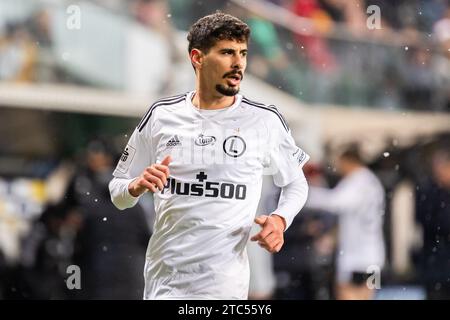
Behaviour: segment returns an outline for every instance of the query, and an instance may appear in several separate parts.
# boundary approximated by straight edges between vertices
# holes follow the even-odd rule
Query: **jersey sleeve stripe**
[[[242,100],[245,103],[252,106],[266,110],[274,113],[277,115],[286,131],[289,132],[289,127],[287,124],[287,123],[281,114],[276,108],[275,106],[267,106],[263,104],[257,103],[249,100],[244,97]]]
[[[177,99],[173,98],[169,100],[161,100],[153,104],[147,112],[144,117],[141,121],[138,127],[139,132],[141,132],[146,125],[150,118],[152,114],[154,109],[160,106],[172,105],[180,102],[184,100],[185,99],[185,95],[183,95],[176,98]]]
[[[184,96],[184,94],[180,94],[180,95],[173,96],[164,98],[162,98],[153,103],[142,118],[137,126],[138,127],[140,127],[142,123],[143,123],[147,116],[150,112],[153,106],[158,103],[165,101],[170,101],[170,100],[179,98],[182,96]]]
[[[276,107],[277,106],[271,105],[268,106],[268,107],[275,111],[278,114],[282,121],[285,125],[288,131],[289,131],[289,127],[286,120],[285,119],[283,115],[279,111]]]

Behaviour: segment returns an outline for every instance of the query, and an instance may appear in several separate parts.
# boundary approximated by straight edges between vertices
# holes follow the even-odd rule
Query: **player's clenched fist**
[[[251,241],[257,241],[260,246],[264,248],[268,251],[272,253],[279,252],[284,244],[284,237],[283,235],[285,227],[285,222],[283,218],[277,215],[273,215],[269,216],[262,215],[253,220],[262,227],[262,230],[251,238]]]
[[[128,188],[129,192],[132,196],[137,197],[143,193],[149,190],[155,193],[159,190],[163,190],[164,186],[167,182],[167,180],[170,174],[169,168],[168,166],[172,159],[171,159],[170,155],[167,155],[160,164],[153,164],[145,168],[141,175],[135,179],[129,184]]]

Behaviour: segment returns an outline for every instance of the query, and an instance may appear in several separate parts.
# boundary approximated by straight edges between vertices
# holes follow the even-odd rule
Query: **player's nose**
[[[242,72],[244,68],[245,64],[245,58],[241,57],[240,55],[236,55],[234,59],[233,60],[232,68],[234,69]]]

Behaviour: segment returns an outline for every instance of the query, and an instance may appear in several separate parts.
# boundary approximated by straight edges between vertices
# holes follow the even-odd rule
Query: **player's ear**
[[[200,68],[203,62],[203,54],[201,50],[197,49],[192,49],[190,53],[190,56],[191,62],[196,69]]]

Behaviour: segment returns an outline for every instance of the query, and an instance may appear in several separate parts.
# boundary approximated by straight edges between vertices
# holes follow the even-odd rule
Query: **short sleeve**
[[[280,114],[279,117],[273,121],[272,125],[269,128],[270,143],[269,158],[271,170],[273,174],[274,183],[279,187],[283,187],[289,184],[296,179],[302,176],[300,171],[306,162],[309,160],[310,156],[303,150],[297,146],[291,134],[290,130]]]

